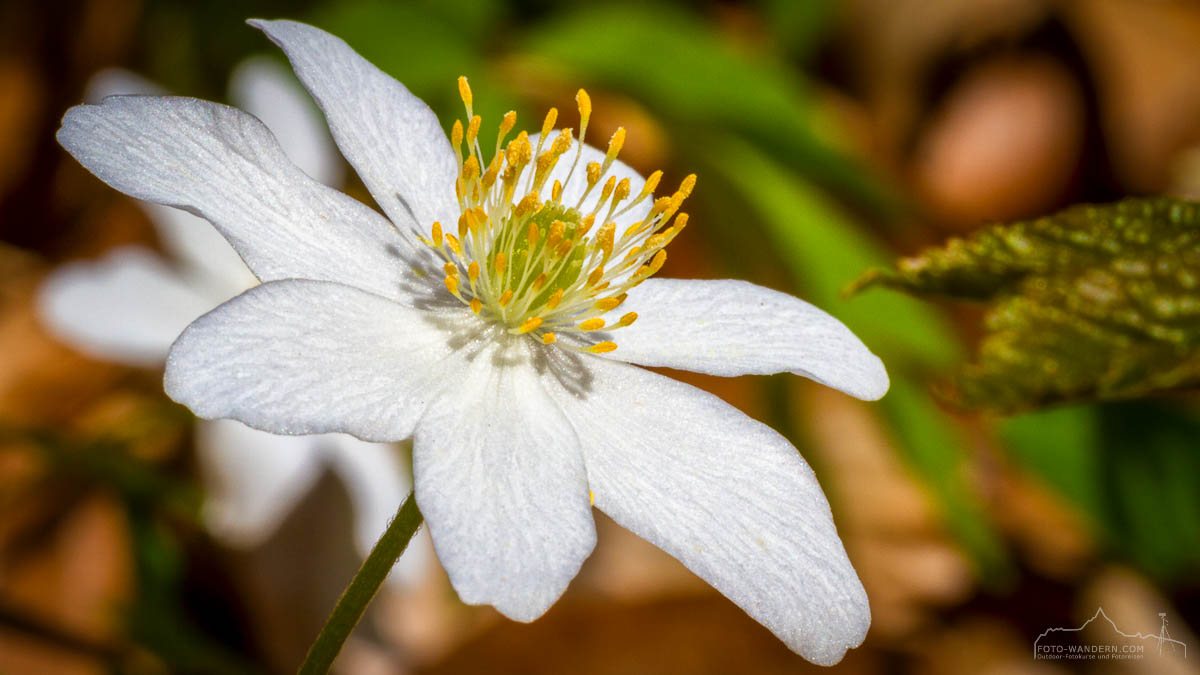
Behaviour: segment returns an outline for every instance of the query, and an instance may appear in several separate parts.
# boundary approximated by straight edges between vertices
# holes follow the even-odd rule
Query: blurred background
[[[1200,5],[1190,0],[833,0],[671,3],[328,0],[207,4],[168,0],[6,1],[0,14],[0,673],[283,673],[293,671],[362,557],[362,530],[405,484],[372,485],[348,465],[370,452],[402,474],[406,447],[356,451],[335,438],[268,463],[253,443],[202,424],[163,396],[155,344],[121,350],[151,330],[132,318],[124,338],[86,330],[106,318],[104,289],[145,290],[171,276],[184,293],[210,258],[179,238],[169,213],[145,209],[88,174],[53,140],[64,110],[101,90],[145,88],[252,106],[292,148],[270,117],[297,86],[268,40],[242,22],[250,16],[295,18],[332,31],[431,105],[447,127],[462,113],[454,78],[468,75],[486,128],[514,108],[521,128],[536,127],[550,105],[573,125],[575,89],[585,86],[594,100],[593,143],[623,124],[629,132],[622,158],[645,174],[662,167],[666,186],[695,171],[691,228],[674,244],[664,277],[738,277],[798,294],[845,321],[888,365],[894,385],[884,400],[867,404],[794,376],[722,379],[671,373],[718,395],[788,436],[815,467],[873,606],[871,634],[834,670],[850,673],[1200,672],[1200,401],[1190,392],[1117,402],[1072,404],[1010,415],[952,410],[930,393],[972,355],[982,331],[980,305],[920,300],[879,288],[848,298],[841,291],[867,270],[996,222],[1040,216],[1072,204],[1154,194],[1200,198]],[[817,673],[742,612],[670,558],[598,514],[599,545],[562,600],[537,622],[521,625],[459,602],[422,539],[414,542],[414,562],[385,586],[337,665],[343,673]],[[1100,608],[1122,631],[1160,634],[1163,619],[1188,652],[1150,647],[1139,661],[1034,661],[1033,642],[1049,627],[1079,627]],[[370,204],[370,196],[338,156],[317,151],[323,179]],[[72,275],[92,318],[64,319],[47,289]],[[1073,644],[1111,644],[1113,631],[1100,622],[1072,635]],[[170,316],[188,301],[166,293],[139,306]],[[278,77],[231,83],[249,60]],[[258,511],[256,531],[242,533],[239,507]]]

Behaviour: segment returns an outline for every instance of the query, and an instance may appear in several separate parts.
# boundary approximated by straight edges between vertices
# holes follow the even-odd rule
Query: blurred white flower
[[[339,40],[313,27],[286,21],[254,21],[289,57],[295,70],[324,112],[335,140],[388,218],[305,175],[291,163],[263,125],[238,109],[184,98],[118,98],[68,111],[57,138],[81,163],[113,187],[142,199],[184,207],[213,221],[263,283],[194,322],[171,348],[165,380],[167,392],[203,417],[227,417],[278,433],[346,432],[376,442],[413,437],[416,494],[441,561],[461,598],[527,622],[539,616],[559,597],[595,544],[591,504],[676,557],[809,660],[831,665],[864,639],[870,620],[867,598],[837,534],[826,500],[809,466],[783,437],[706,392],[631,365],[665,366],[722,375],[793,371],[868,400],[882,396],[889,384],[882,363],[838,320],[791,296],[738,281],[649,280],[666,258],[664,247],[687,223],[679,208],[696,181],[691,176],[669,197],[653,198],[661,173],[645,179],[616,159],[625,135],[619,129],[606,152],[582,144],[592,104],[580,91],[580,138],[554,129],[558,112],[552,111],[538,134],[504,142],[516,119],[505,116],[497,142],[479,135],[470,88],[459,80],[469,122],[455,125],[449,143],[430,108]]]
[[[191,321],[259,282],[233,249],[206,220],[179,209],[140,201],[170,257],[169,261],[141,245],[123,247],[98,260],[65,264],[46,281],[39,296],[42,319],[58,337],[93,357],[136,366],[162,367],[172,342]],[[201,421],[197,424],[197,455],[209,494],[204,513],[207,526],[221,539],[240,547],[254,547],[270,536],[317,480],[326,466],[334,470],[346,487],[354,508],[356,543],[363,554],[369,551],[412,486],[394,446],[365,442],[348,435],[334,433],[309,436],[282,436],[259,431],[232,420]],[[298,166],[315,179],[328,184],[341,183],[343,170],[327,131],[307,97],[285,69],[264,56],[243,61],[230,80],[230,97],[266,123]],[[128,71],[110,69],[97,74],[89,84],[84,100],[96,103],[113,94],[161,95],[159,87]],[[396,581],[412,581],[428,563],[428,551],[416,545],[390,578]]]

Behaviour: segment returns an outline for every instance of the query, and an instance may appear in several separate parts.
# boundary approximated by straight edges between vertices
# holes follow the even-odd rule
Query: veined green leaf
[[[901,261],[894,272],[872,271],[856,285],[880,284],[914,293],[993,302],[985,318],[986,333],[975,362],[965,367],[944,394],[952,404],[1014,412],[1069,400],[1129,398],[1165,390],[1200,386],[1200,204],[1167,199],[1132,199],[1114,204],[1078,206],[1045,218],[988,228],[966,239],[953,239],[941,248]]]

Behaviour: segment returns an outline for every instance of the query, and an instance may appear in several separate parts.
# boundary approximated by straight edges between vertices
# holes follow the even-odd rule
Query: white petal
[[[396,224],[416,228],[427,234],[433,221],[456,222],[459,210],[453,188],[458,170],[456,157],[436,116],[425,103],[408,91],[403,85],[361,57],[342,40],[315,27],[291,21],[250,20],[250,25],[258,28],[285,51],[295,71],[324,112],[335,141],[380,206]]]
[[[361,554],[366,556],[386,529],[402,503],[412,490],[412,483],[408,468],[400,460],[398,448],[389,444],[369,443],[344,434],[326,434],[315,438],[320,439],[320,447],[326,461],[337,473],[346,487],[354,507],[355,529],[355,540]],[[424,537],[414,539],[399,560],[388,578],[390,582],[401,585],[410,585],[420,580],[431,562],[429,543]]]
[[[827,502],[809,466],[783,437],[704,391],[628,365],[589,358],[591,377],[586,392],[578,395],[551,390],[574,426],[582,446],[595,505],[621,524],[676,557],[808,660],[827,666],[840,660],[846,650],[861,643],[870,624],[868,600],[837,534]]]
[[[867,401],[881,398],[887,390],[890,382],[882,362],[842,323],[820,309],[793,296],[738,280],[706,280],[650,279],[631,290],[622,305],[611,313],[611,323],[630,310],[639,314],[635,323],[611,333],[619,349],[604,356],[645,366],[660,366],[724,376],[793,372]]]
[[[560,596],[594,546],[595,536],[583,463],[572,428],[539,384],[531,365],[506,362],[510,357],[520,361],[528,356],[491,353],[476,357],[466,377],[451,384],[420,421],[414,437],[414,467],[417,501],[428,523],[437,553],[462,601],[471,604],[491,604],[508,617],[528,622],[540,616]]]
[[[117,249],[97,262],[83,261],[66,264],[55,271],[42,286],[38,299],[40,316],[54,334],[81,351],[94,357],[136,366],[157,367],[162,363],[172,342],[189,323],[218,302],[190,285],[151,251],[136,247]]]
[[[250,290],[195,321],[176,341],[168,358],[164,384],[167,394],[204,418],[229,417],[272,433],[307,434],[340,431],[373,441],[393,441],[408,438],[445,371],[460,366],[461,358],[452,358],[460,345],[454,330],[469,330],[480,324],[469,312],[460,310],[444,318],[432,311],[420,312],[360,290],[328,282],[289,280],[268,283]],[[464,322],[460,327],[449,324],[457,317]]]
[[[318,111],[290,71],[271,58],[260,56],[246,59],[237,66],[230,78],[230,99],[236,105],[262,120],[276,137],[286,154],[301,169],[320,182],[333,186],[339,184],[343,177],[343,165],[327,129]]]
[[[411,266],[399,258],[414,250],[386,220],[362,204],[311,179],[288,160],[264,125],[252,116],[233,108],[182,97],[108,97],[101,106],[74,106],[65,116],[57,139],[82,164],[113,187],[135,197],[186,209],[213,222],[261,280],[304,278],[336,281],[391,297],[401,297],[400,278]]]
[[[263,543],[282,523],[305,494],[312,488],[323,468],[320,446],[322,436],[280,436],[256,430],[232,420],[214,420],[200,422],[197,427],[197,456],[208,491],[204,514],[206,523],[214,534],[235,547],[250,548]]]
[[[588,193],[585,167],[592,162],[603,164],[607,152],[588,145],[574,143],[570,149],[563,155],[548,176],[541,192],[542,199],[549,199],[555,180],[563,184],[563,202],[569,206],[576,207],[585,215],[593,211],[598,203],[604,183],[613,175],[618,183],[623,179],[630,180],[630,198],[622,202],[617,209],[618,213],[639,195],[645,184],[645,179],[635,170],[616,158],[602,180]],[[645,218],[653,203],[654,197],[648,197],[639,204],[611,219],[619,226],[628,226]],[[546,151],[558,132],[552,131],[541,151]],[[602,224],[600,220],[609,212],[607,204],[597,215],[597,225]],[[530,135],[530,141],[536,151],[540,133]],[[531,173],[527,170],[521,181],[529,181]],[[576,165],[575,160],[577,151],[580,155]],[[624,229],[617,227],[618,236]],[[587,199],[582,198],[587,191]]]

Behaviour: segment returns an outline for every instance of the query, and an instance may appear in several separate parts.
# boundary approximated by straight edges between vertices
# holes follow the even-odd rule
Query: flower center
[[[571,128],[553,132],[558,110],[550,108],[535,143],[524,130],[505,145],[517,119],[513,111],[503,117],[491,160],[485,164],[478,137],[481,119],[472,113],[472,94],[465,78],[459,77],[459,89],[467,112],[468,124],[456,120],[450,136],[460,164],[455,188],[461,212],[454,234],[435,221],[425,242],[444,259],[445,287],[476,314],[506,327],[513,334],[528,334],[546,344],[557,343],[560,336],[572,338],[559,345],[600,354],[618,348],[606,333],[632,324],[638,316],[630,311],[613,320],[604,318],[623,304],[629,290],[659,271],[666,259],[665,247],[687,224],[688,216],[678,210],[695,185],[696,175],[689,175],[671,197],[653,197],[663,172],[653,172],[637,195],[632,195],[629,177],[619,179],[610,172],[625,140],[625,130],[619,127],[610,140],[604,160],[579,165],[592,104],[582,88],[576,96],[580,117],[579,141],[574,140]]]

